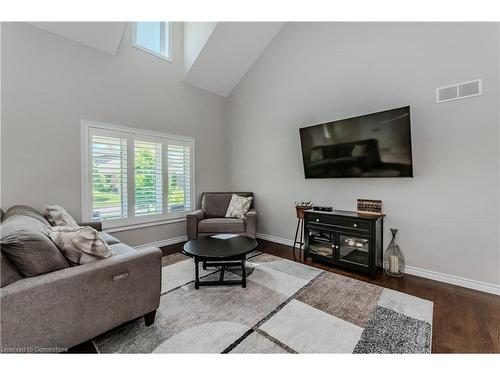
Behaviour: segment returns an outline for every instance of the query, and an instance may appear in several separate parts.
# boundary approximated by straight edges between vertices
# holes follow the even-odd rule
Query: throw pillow
[[[44,211],[44,215],[52,226],[64,226],[77,227],[78,225],[74,219],[67,212],[63,207],[56,205],[51,206],[47,205]]]
[[[56,226],[51,228],[49,236],[66,258],[74,265],[87,264],[102,259],[110,257],[114,255],[111,249],[95,229],[87,226],[81,227]]]
[[[34,208],[28,206],[22,205],[16,205],[9,208],[5,213],[3,217],[2,221],[8,221],[12,217],[18,216],[29,217],[37,220],[41,223],[46,226],[50,225],[49,221],[45,218],[43,214]]]
[[[241,219],[244,219],[246,214],[250,207],[253,197],[248,197],[238,196],[237,194],[233,194],[227,210],[225,217],[233,217]]]
[[[49,228],[36,219],[27,216],[15,215],[4,220],[1,225],[1,240],[0,245],[2,254],[8,258],[23,277],[33,277],[66,268],[70,266],[68,262],[48,236]]]

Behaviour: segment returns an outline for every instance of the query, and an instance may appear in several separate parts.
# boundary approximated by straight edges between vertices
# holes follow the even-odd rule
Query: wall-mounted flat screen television
[[[413,177],[412,153],[410,123],[410,106],[365,115],[311,126],[300,128],[300,136],[302,149],[305,177],[309,178],[400,177]]]

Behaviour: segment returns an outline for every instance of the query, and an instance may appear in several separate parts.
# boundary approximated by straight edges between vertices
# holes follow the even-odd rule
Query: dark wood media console
[[[330,212],[308,210],[304,212],[305,228],[305,238],[304,259],[308,258],[329,263],[334,265],[369,274],[373,274],[383,265],[383,219],[385,215],[370,215],[360,214],[356,212],[335,210]]]

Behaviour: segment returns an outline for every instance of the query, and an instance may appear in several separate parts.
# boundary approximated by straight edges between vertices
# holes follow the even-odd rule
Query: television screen
[[[410,108],[409,106],[332,122],[301,128],[300,131],[305,177],[310,178],[367,177],[413,177],[410,120]]]

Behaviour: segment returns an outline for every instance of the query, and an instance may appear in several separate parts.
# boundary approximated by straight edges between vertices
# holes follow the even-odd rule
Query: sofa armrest
[[[88,264],[68,268],[35,277],[25,278],[0,289],[2,310],[1,319],[1,327],[2,347],[5,351],[14,348],[48,348],[48,350],[61,351],[97,336],[121,324],[142,316],[158,308],[161,290],[161,250],[157,248],[149,248],[111,257]]]
[[[256,238],[256,233],[257,217],[257,213],[255,209],[250,209],[247,213],[245,217],[246,225],[246,234],[247,236],[252,238]]]
[[[81,222],[83,223],[78,223],[79,226],[87,226],[91,227],[99,232],[103,230],[102,226],[102,222]]]
[[[199,221],[204,220],[205,216],[202,210],[200,209],[197,210],[187,214],[186,216],[187,230],[187,234],[188,240],[191,240],[197,238],[198,226]]]

